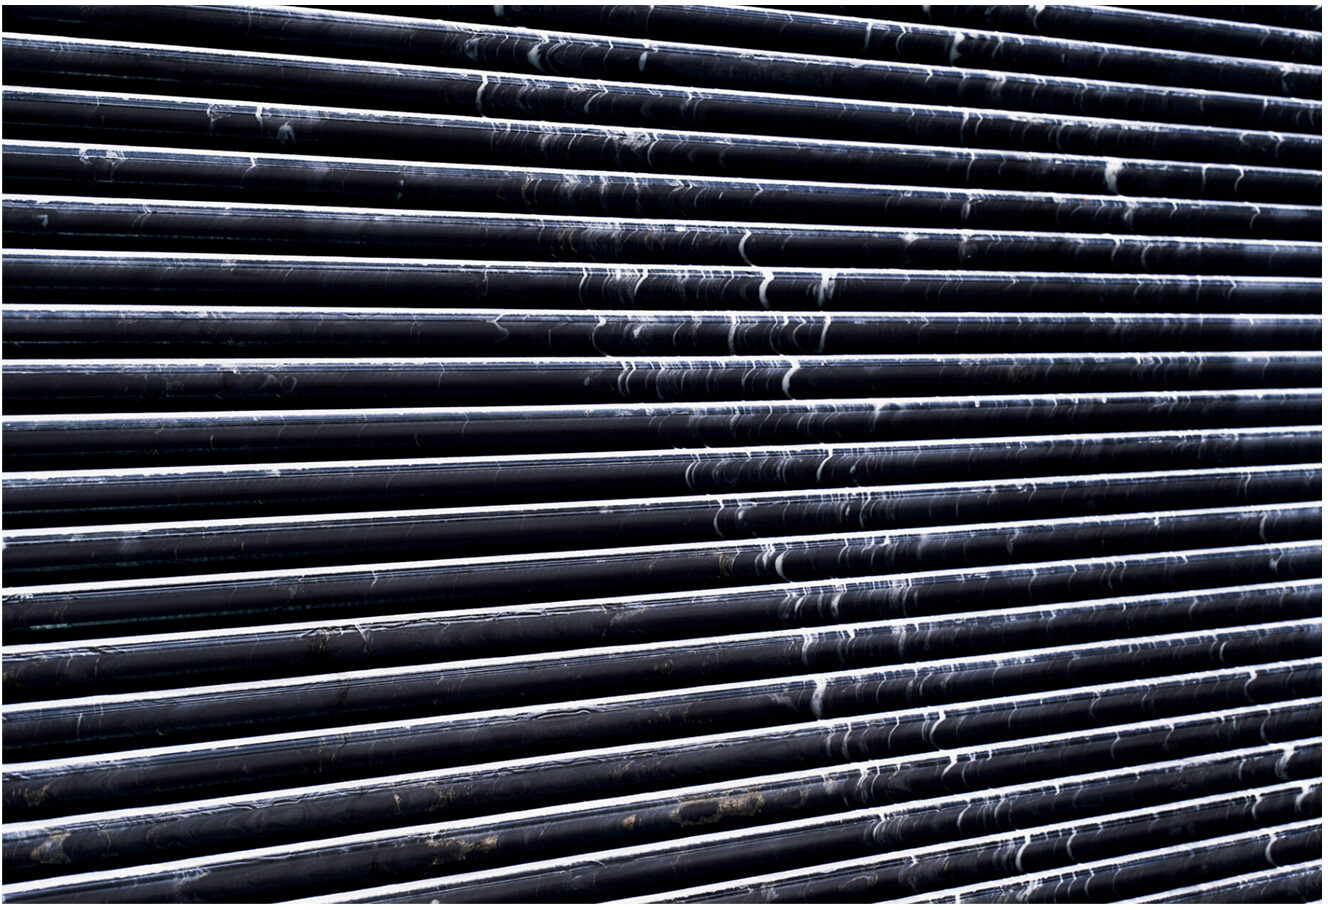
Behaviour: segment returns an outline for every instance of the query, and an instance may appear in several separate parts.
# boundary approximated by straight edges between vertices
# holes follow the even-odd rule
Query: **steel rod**
[[[205,900],[217,894],[242,894],[256,899],[303,896],[359,874],[363,880],[379,883],[433,866],[463,865],[479,834],[432,825],[270,849],[262,848],[141,868],[89,873],[5,888],[6,901],[69,899],[74,896],[99,900]],[[1082,844],[1080,855],[1101,855],[1115,845],[1177,840],[1198,825],[1223,834],[1249,825],[1278,825],[1304,820],[1318,809],[1319,788],[1312,787],[1307,800],[1303,784],[1283,784],[1035,828],[1015,835],[999,834],[935,850],[960,857],[976,853],[984,862],[980,867],[1015,868],[1013,849],[990,851],[990,842],[1012,842],[1034,832],[1029,852],[1030,866],[1051,864],[1053,857],[1072,856],[1067,840]],[[604,833],[605,822],[595,818],[591,803],[578,819],[576,809],[567,810],[565,818],[546,819],[539,831],[523,832],[520,820],[509,816],[487,836],[520,843],[526,855],[539,855],[541,841],[564,837],[579,840],[583,845],[602,844],[610,838],[638,840],[656,831],[682,828],[688,818],[658,820],[642,806],[638,811],[639,826],[629,835]],[[752,804],[756,793],[734,787],[724,797],[698,800],[697,813],[725,814],[711,807],[723,799]],[[853,769],[854,779],[865,778],[884,791],[889,785],[866,769]],[[1287,851],[1293,861],[1306,859],[1316,840]],[[887,854],[874,863],[888,869],[890,861],[903,865],[898,854]],[[497,847],[480,852],[489,861],[507,851]],[[771,815],[778,812],[771,797],[759,805]],[[869,788],[859,781],[855,793]],[[270,861],[279,850],[282,861]],[[853,889],[861,894],[865,882]]]
[[[1320,315],[1254,314],[843,312],[759,312],[447,309],[350,307],[189,306],[7,303],[2,308],[5,352],[10,358],[51,358],[245,355],[327,357],[334,355],[461,356],[701,356],[1000,353],[1010,352],[1243,351],[1314,350],[1322,345]]]
[[[884,692],[903,679],[917,684],[920,670],[912,662],[971,655],[1000,656],[1007,652],[1174,632],[1318,617],[1321,587],[1266,591],[1243,589],[1216,594],[1133,600],[1129,605],[1092,603],[968,613],[942,619],[898,620],[609,647],[546,654],[360,670],[119,695],[101,695],[5,705],[2,711],[6,753],[13,758],[125,747],[124,740],[164,742],[232,731],[292,730],[318,725],[425,712],[472,710],[529,698],[543,686],[573,699],[640,690],[679,677],[698,683],[799,670],[829,671],[841,668],[899,665],[897,671],[881,673],[881,698],[888,704],[898,697]]]
[[[6,252],[5,293],[24,302],[74,303],[89,295],[94,303],[160,301],[174,304],[207,302],[319,307],[333,301],[359,302],[383,294],[403,304],[521,306],[647,310],[689,308],[707,310],[991,310],[1005,313],[1012,308],[1061,312],[1070,298],[1090,311],[1319,313],[1320,279],[1304,277],[1218,276],[892,269],[836,269],[648,264],[525,263],[367,257],[279,256],[236,254],[116,252],[81,250],[12,249]]]
[[[978,6],[890,6],[890,15],[895,20],[1077,39],[1093,42],[1103,41],[1148,47],[1166,47],[1199,52],[1262,59],[1298,61],[1313,64],[1320,63],[1322,36],[1315,31],[1224,21],[1220,17],[1229,7],[1204,7],[1210,18],[1146,11],[1135,8],[1090,7],[1067,4]],[[841,13],[874,17],[882,11],[879,6],[818,6],[808,10],[819,13]],[[1192,12],[1181,6],[1169,6],[1168,10]]]
[[[960,433],[977,437],[1017,432],[1034,434],[1081,431],[1167,430],[1303,424],[1317,419],[1321,397],[1317,389],[1246,389],[1217,391],[1115,392],[1093,394],[953,396],[744,402],[693,402],[433,408],[318,409],[166,413],[18,415],[4,419],[6,471],[19,470],[262,462],[278,457],[289,461],[327,458],[492,455],[538,452],[580,452],[592,433],[599,447],[619,449],[698,446],[857,442],[897,439],[950,438]]]
[[[405,7],[379,7],[376,12],[538,28],[574,29],[579,32],[674,41],[706,43],[848,57],[1097,79],[1319,98],[1321,68],[1310,63],[1288,66],[1263,60],[1119,44],[1105,46],[1100,40],[1080,41],[874,19],[870,21],[820,12],[794,12],[786,9],[718,7],[682,4],[652,8],[618,4],[570,9],[544,5]],[[24,14],[14,19],[24,30],[55,28],[67,34],[72,27],[89,34],[100,26],[78,20],[60,21],[48,10],[20,7]]]
[[[896,531],[770,537],[731,543],[703,542],[420,561],[8,588],[4,598],[5,634],[52,632],[66,636],[76,629],[84,636],[157,623],[246,622],[258,615],[269,621],[317,616],[398,612],[414,606],[459,608],[549,599],[572,592],[585,596],[702,589],[722,585],[773,583],[1076,557],[1300,540],[1316,535],[1321,512],[1318,502],[1186,510],[901,529]]]
[[[1319,351],[1274,352],[831,355],[787,357],[645,358],[402,358],[147,360],[7,360],[3,366],[5,412],[10,415],[100,412],[218,410],[395,406],[564,404],[613,401],[644,402],[827,399],[856,400],[925,390],[934,395],[1013,392],[1099,392],[1307,387],[1318,381],[1322,365]]]
[[[1149,236],[831,226],[570,217],[305,206],[6,195],[4,199],[4,235],[9,246],[199,252],[219,251],[305,255],[426,256],[445,259],[542,260],[787,267],[863,267],[898,269],[1044,270],[1054,268],[1066,272],[1318,276],[1321,272],[1322,247],[1316,243]]]
[[[574,502],[540,506],[523,505],[337,513],[267,519],[204,520],[128,525],[102,524],[7,532],[3,545],[6,583],[40,582],[55,572],[61,581],[206,571],[220,564],[233,571],[299,565],[324,565],[339,559],[358,562],[521,552],[906,527],[931,524],[1073,516],[1090,507],[1103,512],[1181,508],[1201,499],[1210,507],[1310,500],[1321,494],[1322,471],[1312,464],[1171,472],[1142,472],[944,484],[873,486],[838,490]]]
[[[853,860],[726,885],[708,886],[642,897],[635,900],[675,903],[723,901],[760,902],[787,900],[896,898],[927,889],[933,884],[962,878],[977,879],[1025,870],[1059,868],[1081,860],[1118,856],[1157,842],[1176,844],[1194,831],[1237,833],[1248,827],[1284,826],[1285,837],[1262,836],[1257,855],[1265,856],[1270,863],[1303,861],[1322,849],[1318,822],[1307,820],[1319,811],[1321,785],[1286,785],[1236,793],[1222,797],[1191,800],[1154,809],[1094,817],[953,843],[923,851],[901,851],[861,860]],[[1247,856],[1249,851],[1237,849],[1236,855]]]
[[[1124,768],[1111,772],[1055,778],[1042,784],[1009,787],[949,797],[913,800],[885,807],[699,835],[652,844],[617,848],[489,870],[466,872],[325,896],[344,903],[380,902],[389,903],[434,901],[450,903],[519,901],[570,902],[593,897],[630,897],[641,883],[679,887],[723,878],[735,868],[771,870],[820,861],[832,856],[856,856],[893,849],[910,842],[921,846],[1019,826],[1059,819],[1059,796],[1045,796],[1047,789],[1082,801],[1081,813],[1139,806],[1138,794],[1131,788],[1120,793],[1121,803],[1101,800],[1121,782],[1133,779],[1142,790],[1158,775],[1189,766],[1199,773],[1197,783],[1212,774],[1203,760],[1184,760]],[[1225,769],[1259,782],[1258,771],[1269,746],[1225,754],[1233,761]]]
[[[835,182],[829,183],[658,174],[461,165],[289,155],[253,155],[231,152],[121,146],[90,148],[76,144],[12,140],[4,144],[5,185],[9,191],[165,198],[218,199],[236,202],[327,203],[413,209],[424,208],[626,217],[791,221],[834,224],[1068,231],[1317,240],[1322,232],[1317,206],[1081,194],[1094,183],[1074,169],[1062,177],[1050,163],[1021,189],[973,189]],[[1019,186],[1007,176],[987,179],[993,186]],[[1118,187],[1128,189],[1130,178],[1124,171],[1116,177]],[[1046,192],[1047,188],[1081,190],[1076,194]]]
[[[1309,903],[1322,894],[1322,863],[1317,861],[1284,866],[1261,872],[1253,872],[1137,897],[1137,901],[1145,903],[1203,903],[1221,901],[1245,903],[1265,902],[1276,903]]]
[[[1036,477],[1059,473],[1108,472],[1309,462],[1320,458],[1321,434],[1317,425],[1285,427],[1079,434],[764,447],[613,451],[559,455],[525,454],[485,457],[366,460],[342,457],[339,461],[142,469],[46,471],[3,474],[5,519],[11,529],[32,524],[65,525],[90,515],[106,522],[177,517],[192,518],[370,509],[567,501],[602,496],[718,494],[777,489],[819,489],[905,482],[942,482],[961,475],[975,478]]]
[[[657,594],[280,624],[6,646],[3,650],[5,695],[10,702],[141,688],[162,676],[164,666],[174,682],[202,684],[304,667],[313,672],[535,651],[541,647],[566,649],[646,642],[673,634],[722,634],[833,623],[944,615],[980,607],[1009,609],[1117,594],[1121,601],[1197,597],[1195,586],[1223,580],[1234,591],[1286,591],[1290,597],[1313,596],[1321,583],[1313,579],[1322,553],[1317,543],[1307,542],[944,570],[848,580],[713,589],[697,594]]]
[[[750,118],[782,123],[806,107],[817,113],[815,131],[829,110],[839,117],[843,103],[826,109],[809,98],[762,106],[757,93],[744,93],[709,111],[719,123],[669,120],[659,124],[601,125],[254,102],[23,86],[4,90],[4,121],[10,138],[73,141],[94,137],[99,143],[160,144],[197,148],[273,152],[310,149],[321,154],[381,158],[384,150],[429,161],[486,163],[802,179],[821,173],[850,173],[863,182],[899,182],[892,165],[899,155],[894,146],[837,138],[759,136]],[[1319,137],[1301,133],[1253,132],[1165,123],[1141,130],[1137,122],[1025,113],[930,108],[924,120],[913,107],[898,105],[890,118],[873,118],[874,137],[903,133],[918,143],[958,150],[970,145],[1020,152],[1155,159],[1150,167],[1195,174],[1195,162],[1317,171],[1322,145]],[[678,110],[697,102],[693,91],[653,89],[641,98],[661,107],[660,95],[674,96]],[[1320,173],[1274,177],[1272,183],[1318,184]],[[713,132],[716,124],[730,131],[744,118],[751,133]],[[1109,192],[1115,185],[1114,168],[1108,162],[1102,178]],[[1241,170],[1231,169],[1233,183]]]
[[[503,762],[569,750],[658,741],[662,737],[758,729],[880,710],[879,673],[852,672],[690,688],[649,693],[200,742],[9,764],[4,775],[5,815],[12,820],[236,793],[237,788],[296,786],[386,774],[436,771],[440,754],[456,765],[469,761]],[[1293,658],[1297,645],[1263,626],[1243,631],[1162,636],[1096,646],[1043,649],[1002,661],[970,657],[949,662],[950,672],[936,677],[936,691],[914,694],[914,699],[944,706],[981,697],[1032,695],[1036,703],[1069,701],[1094,711],[1101,701],[1104,716],[1132,718],[1137,711],[1194,710],[1196,694],[1230,705],[1246,705],[1261,690],[1259,665]],[[1250,708],[1239,725],[1224,716],[1207,721],[1198,749],[1239,747],[1317,734],[1320,722],[1317,700],[1310,698],[1282,708]],[[873,718],[869,724],[897,748],[935,749],[937,714],[919,718],[914,714],[902,725]],[[1159,704],[1152,708],[1137,688],[1114,701],[1105,694],[1112,683],[1186,672],[1213,678],[1213,686],[1190,680],[1180,691],[1159,687]],[[1266,676],[1272,692],[1320,692],[1321,676],[1304,671],[1303,662]],[[763,736],[762,756],[805,755],[806,739],[796,737],[780,746],[783,729]],[[843,742],[819,728],[810,732],[816,749],[838,754]],[[1023,720],[998,707],[1001,723],[1050,722],[1037,710]],[[1078,694],[1049,698],[1050,691],[1076,686]],[[1241,669],[1236,678],[1230,678],[1224,661]],[[1301,655],[1317,659],[1317,652],[1300,646]],[[967,714],[961,711],[953,722],[964,723]]]
[[[1076,811],[1140,806],[1169,796],[1182,776],[1188,781],[1187,792],[1197,795],[1306,777],[1315,771],[1311,761],[1321,751],[1318,740],[1299,741],[1295,760],[1288,762],[1284,743],[1098,771],[948,797],[917,799],[887,807],[846,812],[685,839],[706,842],[705,856],[688,855],[677,841],[603,852],[595,876],[595,893],[611,895],[629,869],[645,871],[654,882],[718,867],[712,850],[730,857],[738,843],[761,849],[762,859],[749,855],[745,867],[768,866],[774,856],[785,862],[835,849],[856,853],[873,839],[863,828],[877,828],[884,818],[895,819],[896,837],[908,832],[918,839],[937,836],[951,826],[968,835],[1029,819],[1073,818]],[[113,862],[132,862],[141,855],[215,851],[239,840],[234,827],[243,812],[247,844],[280,843],[295,836],[353,830],[383,811],[394,793],[397,810],[389,815],[393,824],[439,820],[482,798],[484,809],[515,808],[534,795],[575,797],[587,793],[600,776],[591,773],[570,787],[564,775],[543,781],[532,767],[523,778],[526,795],[516,795],[514,787],[496,788],[479,773],[460,786],[446,774],[432,775],[433,786],[453,789],[458,797],[446,811],[418,809],[411,788],[427,783],[431,778],[358,781],[339,788],[308,788],[264,794],[247,794],[240,800],[212,800],[5,827],[7,868],[25,877],[89,870]],[[582,857],[519,865],[516,869],[471,873],[392,889],[395,900],[424,892],[455,900],[501,900],[519,896],[566,899],[586,885],[568,880]],[[282,822],[280,808],[302,799],[318,807],[307,819]],[[522,874],[534,864],[546,874],[534,889]],[[1137,727],[1121,729],[1127,750],[1139,733]],[[615,788],[606,776],[599,791],[601,798]],[[1189,747],[1180,744],[1163,751],[1182,755]],[[668,851],[672,863],[664,865],[659,856]],[[923,812],[934,813],[926,824],[918,816]]]
[[[678,86],[705,98],[713,89],[758,93],[781,92],[826,108],[830,99],[864,100],[886,110],[891,106],[963,107],[997,121],[1016,121],[1023,112],[1068,118],[1119,118],[1141,123],[1194,124],[1209,128],[1315,134],[1322,124],[1321,104],[1310,99],[1111,81],[791,53],[786,46],[778,52],[493,26],[309,9],[253,7],[170,7],[151,17],[130,7],[110,7],[99,14],[134,32],[132,42],[5,33],[6,81],[17,84],[83,84],[90,76],[126,91],[189,95],[197,92],[289,102],[562,120],[571,106],[563,96],[559,78],[606,80],[620,111],[634,93],[658,86]],[[411,58],[433,64],[381,63],[345,58],[348,46],[409,47]],[[283,53],[216,49],[238,41]],[[526,88],[517,110],[501,101]],[[499,72],[486,85],[470,70]],[[541,88],[557,100],[546,106],[537,101]],[[206,47],[179,46],[201,40]],[[799,128],[785,118],[784,130]]]

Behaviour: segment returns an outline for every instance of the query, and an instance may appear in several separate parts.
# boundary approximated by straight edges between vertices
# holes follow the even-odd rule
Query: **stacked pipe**
[[[1306,8],[519,6],[311,7],[7,6],[4,12],[4,900],[17,902],[1120,901],[1305,901],[1318,899],[1320,842],[1320,21]]]

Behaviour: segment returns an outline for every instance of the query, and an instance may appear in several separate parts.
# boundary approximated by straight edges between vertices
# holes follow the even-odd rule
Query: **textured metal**
[[[1108,902],[1313,901],[1321,885],[1321,22],[1310,7],[673,6],[7,6],[4,25],[3,588],[3,899],[9,902]]]
[[[1163,174],[1202,183],[1205,171],[1193,161],[1256,167],[1253,179],[1286,184],[1316,183],[1312,176],[1270,174],[1269,169],[1311,169],[1321,160],[1318,136],[1302,134],[946,107],[926,108],[836,100],[830,107],[799,96],[734,95],[698,122],[696,91],[651,87],[638,93],[623,126],[507,119],[476,119],[485,109],[472,101],[466,116],[362,109],[358,106],[318,107],[151,94],[16,87],[4,93],[12,137],[142,144],[144,139],[196,148],[238,148],[260,152],[312,149],[325,154],[378,158],[408,153],[424,161],[473,161],[521,165],[807,179],[810,174],[894,183],[901,179],[892,165],[900,158],[932,160],[931,149],[852,140],[902,134],[920,143],[1043,153],[1164,159]],[[791,119],[807,123],[791,139],[759,134]],[[1111,161],[1099,163],[1102,188],[1111,192],[1118,179]],[[742,124],[750,133],[725,133],[714,127],[738,128],[739,108],[766,125]],[[583,94],[612,97],[614,87],[595,82],[582,86]],[[1220,181],[1224,170],[1233,187],[1243,168],[1213,168]],[[477,81],[466,87],[472,100],[487,82]],[[828,119],[851,124],[838,130],[821,126]],[[998,155],[996,162],[1011,159],[1018,168],[1019,155]],[[978,153],[955,152],[965,164]],[[812,138],[826,131],[846,138]]]

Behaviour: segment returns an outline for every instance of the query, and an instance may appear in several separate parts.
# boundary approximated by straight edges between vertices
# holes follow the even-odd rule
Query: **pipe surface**
[[[332,669],[401,664],[422,659],[530,652],[539,647],[592,647],[612,642],[637,643],[680,630],[713,634],[962,612],[977,606],[1014,608],[1112,593],[1166,591],[1192,597],[1194,584],[1221,580],[1244,590],[1284,590],[1293,598],[1316,589],[1320,547],[1311,541],[1290,543],[917,572],[849,580],[712,589],[700,594],[665,594],[583,600],[305,622],[10,646],[3,649],[5,695],[14,702],[77,693],[86,688],[129,689],[159,676],[164,663],[174,679],[262,678],[262,674],[299,667]]]
[[[450,608],[517,603],[573,591],[604,596],[637,591],[692,590],[720,585],[774,583],[1038,560],[1056,556],[1091,556],[1307,539],[1316,532],[1321,513],[1318,502],[909,528],[896,531],[806,535],[729,543],[705,542],[223,574],[154,579],[57,584],[7,588],[3,603],[7,635],[123,630],[126,624],[244,621],[255,614],[275,618],[403,610],[410,605],[445,604]]]
[[[773,91],[826,108],[840,98],[922,107],[929,113],[957,105],[1015,121],[1024,111],[1049,116],[1129,119],[1137,123],[1196,124],[1212,128],[1316,134],[1322,125],[1321,103],[1307,99],[1067,77],[1053,77],[792,53],[785,47],[778,52],[518,29],[431,20],[257,6],[244,8],[173,7],[149,15],[130,7],[111,7],[101,15],[147,19],[124,24],[138,38],[164,33],[168,45],[5,33],[6,81],[17,84],[79,85],[92,75],[120,90],[189,95],[201,89],[228,97],[254,96],[275,101],[457,113],[509,116],[501,102],[482,97],[478,73],[443,69],[436,64],[504,73],[492,81],[491,93],[502,95],[503,85],[529,87],[521,116],[555,121],[565,117],[566,102],[540,110],[528,95],[558,86],[557,76],[608,81],[621,109],[634,90],[681,85],[684,92],[705,96],[698,88],[765,93]],[[341,58],[354,38],[380,45],[410,47],[413,59],[427,59],[431,66],[373,63]],[[237,37],[285,52],[280,54],[213,49]],[[206,49],[177,46],[191,37],[207,41]]]
[[[1321,821],[1321,13],[1314,7],[724,7],[11,6],[4,35],[3,514],[1,899],[22,902],[487,902],[988,900],[1293,900],[1315,895]]]
[[[984,232],[929,229],[906,230],[778,224],[574,218],[543,216],[354,209],[322,206],[262,206],[154,200],[104,200],[93,197],[11,197],[4,197],[4,233],[10,245],[70,249],[82,247],[210,252],[222,248],[251,253],[267,251],[297,255],[433,256],[438,258],[530,261],[617,262],[809,267],[871,265],[884,269],[1046,270],[1055,267],[1065,272],[1154,272],[1190,274],[1319,276],[1322,249],[1315,243],[1016,231]]]
[[[927,851],[895,852],[863,860],[856,860],[726,885],[711,886],[634,898],[653,902],[690,903],[719,901],[752,902],[836,897],[865,899],[903,897],[946,879],[992,877],[1005,872],[1062,866],[1081,859],[1111,856],[1131,848],[1161,841],[1173,843],[1195,830],[1226,833],[1246,827],[1284,826],[1286,837],[1266,836],[1257,845],[1269,864],[1303,861],[1321,849],[1320,829],[1312,819],[1321,799],[1321,785],[1298,784],[1237,793],[1222,799],[1192,800],[1142,812],[1116,813],[1069,824],[1038,826],[1018,832],[968,840]],[[1268,806],[1259,806],[1263,798],[1271,800]]]
[[[941,755],[900,768],[899,761],[848,765],[813,773],[802,772],[685,788],[681,792],[592,801],[546,811],[516,812],[480,820],[420,825],[274,848],[259,848],[142,868],[93,873],[5,888],[6,901],[23,900],[25,895],[47,901],[73,893],[94,894],[99,900],[174,896],[204,901],[209,894],[230,893],[275,897],[299,888],[370,876],[379,880],[437,866],[468,865],[466,845],[487,837],[495,841],[480,854],[491,860],[508,852],[538,855],[540,843],[571,836],[583,846],[655,839],[698,825],[715,826],[729,815],[772,820],[809,814],[818,807],[888,803],[892,792],[911,795],[973,789],[1023,779],[1032,752],[1041,758],[1065,752],[1064,740],[1042,738],[994,745],[965,754],[972,778],[951,784],[944,771],[957,756]],[[1275,825],[1309,817],[1318,809],[1317,788],[1311,788],[1312,800],[1306,800],[1305,784],[1282,784],[1176,804],[1186,826],[1211,825],[1211,830],[1227,830],[1252,821]],[[1157,738],[1123,736],[1121,728],[1095,732],[1100,762],[1115,759],[1102,754],[1106,734],[1120,741],[1121,755],[1158,754]],[[1155,816],[1150,810],[1107,815],[1108,824],[1135,824]],[[1085,824],[1078,820],[1065,826],[1047,826],[1058,840]],[[792,807],[779,793],[801,793],[801,801]],[[1166,831],[1145,824],[1140,834],[1160,836]],[[628,814],[636,816],[634,825],[621,823]],[[1153,820],[1171,821],[1170,812]],[[282,862],[263,861],[281,855]],[[693,809],[679,813],[678,804]],[[1083,833],[1093,831],[1091,819]]]
[[[518,808],[536,801],[593,794],[603,797],[652,780],[665,773],[663,764],[643,762],[643,747],[610,753],[603,750],[565,756],[561,770],[550,766],[530,776],[524,790],[503,786],[498,767],[477,768],[475,773],[426,773],[219,798],[5,826],[5,867],[25,878],[71,873],[70,865],[90,869],[153,854],[215,851],[237,843],[284,843],[305,835],[362,829],[381,819],[399,825],[457,816],[472,809]],[[1219,792],[1225,787],[1272,783],[1311,774],[1320,743],[1311,739],[1289,763],[1282,743],[1086,774],[1010,788],[1033,811],[1057,810],[1062,787],[1071,806],[1100,805],[1103,798],[1138,805],[1175,786],[1178,773],[1188,778],[1190,792]],[[879,808],[761,826],[733,834],[706,834],[707,853],[731,854],[734,846],[744,844],[788,862],[792,850],[854,849],[865,824],[881,820]],[[652,749],[676,752],[669,780],[678,783],[730,770],[778,769],[789,762],[783,754],[757,761],[754,748],[762,737],[729,736],[651,744]],[[481,881],[446,888],[449,899],[568,898],[567,871],[541,868],[540,889],[523,894],[517,871],[504,869],[461,876]],[[623,866],[650,863],[652,878],[670,868],[651,855],[668,849],[677,873],[716,866],[717,856],[692,856],[667,842],[629,850],[630,858],[600,863],[592,893],[606,893],[612,878],[625,878]],[[833,730],[863,756],[879,746],[862,726],[873,717],[815,725]],[[932,812],[961,806],[971,811],[995,807],[979,793],[923,802]],[[430,787],[448,788],[455,798],[444,808],[428,796]],[[812,728],[782,727],[783,736],[798,738]],[[303,804],[313,810],[296,817],[282,809]],[[692,767],[677,759],[682,748],[692,749]],[[967,738],[970,743],[993,733],[980,727]],[[1186,750],[1178,744],[1166,750],[1173,754]],[[509,764],[509,768],[537,764],[528,761]],[[612,763],[636,757],[636,765]],[[1014,735],[1017,726],[996,735]],[[1126,743],[1136,731],[1124,730]],[[431,881],[431,891],[445,892]]]
[[[892,166],[900,153],[892,145],[841,138],[765,136],[748,122],[749,133],[722,132],[695,120],[605,125],[327,107],[21,86],[4,91],[4,121],[10,138],[72,140],[93,137],[100,143],[142,144],[144,138],[186,147],[273,152],[312,148],[322,154],[382,158],[385,145],[418,160],[709,174],[804,179],[822,169],[841,175],[846,168],[863,182],[898,182]],[[1286,194],[1286,183],[1319,184],[1317,169],[1322,149],[1320,137],[1302,133],[1258,132],[1158,123],[1143,129],[1128,121],[946,108],[927,108],[925,118],[908,106],[887,107],[887,117],[864,118],[876,131],[871,138],[905,132],[917,142],[955,150],[971,145],[1014,152],[1163,160],[1162,168],[1203,177],[1195,162],[1279,169],[1266,177]],[[793,99],[762,105],[758,94],[742,93],[712,113],[728,130],[746,107],[748,117],[784,120],[809,107],[818,113],[817,133],[825,110],[812,99]],[[637,103],[672,97],[678,110],[686,110],[692,92],[651,88]],[[1112,192],[1115,167],[1107,161],[1103,181]],[[1233,184],[1241,176],[1241,166],[1229,170]],[[915,158],[919,146],[911,145],[902,154]],[[837,115],[843,103],[828,108]]]
[[[3,145],[6,188],[19,192],[316,204],[329,202],[400,209],[449,209],[617,217],[749,220],[831,224],[1069,231],[1261,238],[1312,241],[1320,239],[1321,217],[1317,206],[1097,194],[1108,187],[1090,180],[1091,162],[1060,169],[1050,160],[1021,185],[1003,160],[1001,172],[988,174],[982,156],[970,151],[963,176],[1004,189],[968,189],[945,186],[945,171],[932,162],[926,172],[939,186],[799,181],[580,170],[572,175],[560,169],[455,165],[284,154],[265,155],[126,146],[90,147],[75,144],[10,140]],[[1133,173],[1152,171],[1122,162],[1116,188],[1129,193]],[[901,161],[898,180],[910,173]]]

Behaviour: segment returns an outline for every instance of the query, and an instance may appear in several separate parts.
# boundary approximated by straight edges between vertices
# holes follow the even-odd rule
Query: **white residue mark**
[[[1118,177],[1125,163],[1122,160],[1114,158],[1107,158],[1104,173],[1104,182],[1106,190],[1111,193],[1119,194],[1118,185]]]
[[[952,42],[949,55],[949,61],[952,66],[956,65],[961,55],[960,46],[966,37],[963,32],[957,32]]]
[[[761,305],[766,310],[771,309],[767,298],[767,288],[773,281],[775,277],[773,272],[763,272],[763,279],[758,288],[758,298]]]
[[[486,116],[483,107],[483,94],[488,84],[488,79],[486,74],[480,74],[480,83],[476,91],[475,100],[476,109],[478,116],[482,117]]]
[[[822,273],[817,289],[817,294],[818,308],[824,310],[827,303],[833,296],[834,290],[834,282],[838,272],[832,270],[828,270]]]
[[[787,398],[792,398],[791,387],[791,379],[795,372],[800,368],[800,362],[796,359],[790,359],[790,367],[784,374],[781,380],[781,389]]]
[[[528,61],[532,67],[541,73],[545,72],[541,57],[544,45],[542,41],[531,47],[526,55]]]
[[[752,235],[752,231],[745,231],[738,245],[738,254],[747,265],[755,265],[748,256],[745,250],[745,245]]]
[[[810,708],[813,715],[816,719],[822,719],[824,710],[824,700],[827,687],[827,682],[825,676],[817,676],[815,679],[815,685],[810,704]]]

